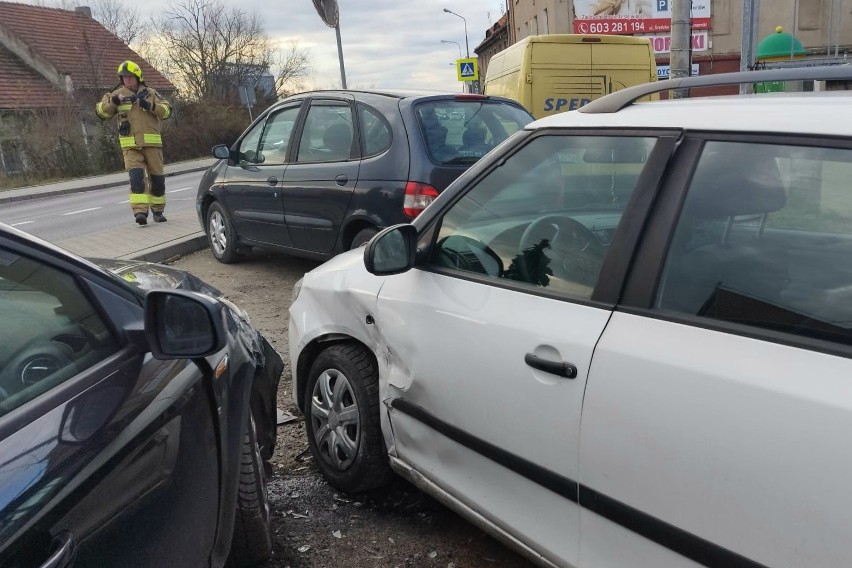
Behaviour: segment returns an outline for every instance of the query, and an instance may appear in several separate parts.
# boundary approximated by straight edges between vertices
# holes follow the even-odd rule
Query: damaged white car
[[[304,276],[291,309],[290,344],[295,400],[305,414],[309,444],[326,479],[342,491],[358,491],[380,486],[393,470],[543,566],[843,566],[852,558],[850,493],[852,409],[852,98],[846,93],[784,93],[632,103],[659,88],[700,84],[852,78],[850,70],[837,68],[699,77],[626,89],[574,111],[536,121],[492,151],[436,199],[413,224],[386,228],[361,250],[345,253]]]

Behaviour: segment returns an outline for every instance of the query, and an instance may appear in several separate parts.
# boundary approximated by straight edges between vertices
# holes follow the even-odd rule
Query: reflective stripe
[[[172,112],[172,110],[169,104],[161,102],[162,103],[160,103],[164,110],[163,120],[167,119],[171,116]]]
[[[150,195],[150,199],[149,203],[152,205],[165,205],[166,201],[166,197],[164,196],[159,196]]]
[[[125,112],[131,110],[133,105],[131,104],[133,103],[126,103],[124,104],[118,105],[117,109],[121,112]]]
[[[129,201],[131,205],[134,204],[147,204],[151,203],[151,199],[149,195],[144,193],[131,193]]]
[[[99,102],[96,106],[96,112],[99,117],[103,119],[111,118],[110,117],[110,115],[106,113],[103,109],[103,102]]]
[[[142,135],[145,144],[154,144],[161,145],[162,143],[161,134],[152,134],[146,133]]]
[[[121,149],[127,148],[136,147],[135,136],[120,136],[119,139]]]

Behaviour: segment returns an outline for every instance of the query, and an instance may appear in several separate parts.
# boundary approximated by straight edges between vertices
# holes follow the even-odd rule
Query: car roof
[[[842,86],[852,81],[852,65],[841,64],[807,67],[797,66],[678,78],[640,84],[619,90],[590,102],[577,110],[545,118],[526,127],[531,130],[547,127],[634,127],[736,132],[755,132],[839,136],[849,136],[852,132],[852,116],[849,112],[852,99],[847,92],[834,90],[828,81],[840,81]],[[814,81],[815,91],[805,92],[746,94],[686,99],[677,97],[662,101],[639,103],[648,97],[662,92],[690,94],[692,89],[773,82],[783,83],[789,81]],[[817,81],[826,81],[824,89],[816,89]]]
[[[576,110],[545,117],[526,126],[530,130],[552,127],[581,127],[668,128],[696,130],[746,132],[776,132],[810,134],[833,136],[852,136],[852,92],[837,91],[817,93],[775,93],[682,99],[634,103],[615,112],[588,113]]]
[[[366,95],[381,96],[402,99],[440,97],[448,97],[460,100],[472,100],[476,101],[487,100],[508,100],[503,97],[490,96],[486,95],[471,95],[454,91],[419,89],[348,89],[344,90],[338,89],[330,89],[328,90],[320,90],[308,91],[292,95],[282,100],[290,100],[305,97],[343,95],[353,95],[351,96]]]

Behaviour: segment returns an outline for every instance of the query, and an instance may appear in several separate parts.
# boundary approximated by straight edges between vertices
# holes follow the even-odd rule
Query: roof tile
[[[0,1],[0,25],[30,47],[37,55],[51,63],[60,73],[70,75],[75,88],[109,89],[118,84],[116,70],[123,60],[134,60],[142,69],[146,84],[159,90],[175,90],[173,84],[119,39],[94,19],[80,12]]]

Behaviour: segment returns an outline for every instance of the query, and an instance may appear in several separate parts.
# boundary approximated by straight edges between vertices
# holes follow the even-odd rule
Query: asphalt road
[[[46,198],[7,203],[0,207],[0,221],[53,243],[126,224],[133,221],[129,203],[129,185]],[[193,172],[166,177],[166,214],[194,209],[196,191],[203,172]]]

